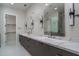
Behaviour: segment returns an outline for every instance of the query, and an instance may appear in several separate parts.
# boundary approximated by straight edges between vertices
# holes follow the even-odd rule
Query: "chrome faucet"
[[[55,39],[56,38],[53,34],[53,37],[51,32],[49,36],[48,34],[48,38],[52,38]]]
[[[52,34],[50,33],[48,36],[48,38],[52,38]]]
[[[31,28],[27,29],[30,30],[26,33],[31,34],[32,34],[32,29]]]

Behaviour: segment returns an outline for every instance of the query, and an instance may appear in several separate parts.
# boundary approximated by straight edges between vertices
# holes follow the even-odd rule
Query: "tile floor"
[[[31,56],[29,52],[24,49],[20,44],[15,44],[17,45],[7,45],[3,47],[0,48],[0,56]]]

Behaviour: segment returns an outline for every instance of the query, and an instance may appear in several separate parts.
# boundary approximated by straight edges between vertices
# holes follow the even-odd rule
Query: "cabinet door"
[[[28,50],[29,46],[29,39],[28,38],[21,35],[19,36],[19,40],[22,46],[27,50]]]
[[[44,55],[44,53],[43,49],[41,45],[38,41],[32,39],[30,40],[28,46],[29,44],[29,48],[28,49],[31,55],[36,56],[40,56]]]
[[[28,48],[30,53],[32,53],[30,54],[34,56],[38,55],[38,50],[36,44],[37,42],[31,39],[29,42],[29,46],[31,47]]]
[[[62,56],[78,56],[76,54],[69,52],[65,50],[57,48],[59,49],[57,50],[57,52],[58,50],[57,55]]]
[[[19,41],[22,46],[23,40],[23,36],[19,35]]]
[[[53,56],[57,56],[58,50],[56,47],[48,45],[48,47],[50,51],[50,55]]]
[[[30,45],[30,41],[32,40],[28,39],[30,38],[24,37],[24,43],[23,41],[24,45],[23,43],[25,49],[29,51]]]
[[[25,49],[26,42],[26,39],[23,35],[22,38],[22,44]]]
[[[49,52],[49,48],[47,47],[48,46],[41,42],[36,43],[38,44],[37,47],[38,47],[39,55],[43,56],[47,56],[50,55]]]
[[[56,55],[55,50],[55,48],[51,49],[51,47],[49,45],[45,44],[43,44],[43,47],[41,44],[42,48],[43,54],[47,56],[52,56]]]
[[[53,48],[53,51],[49,46],[49,45],[43,43],[35,40],[31,40],[30,43],[30,45],[29,50],[32,55],[37,56],[47,56],[56,55],[55,50],[54,52],[55,48]],[[51,51],[52,51],[52,52],[51,53]]]

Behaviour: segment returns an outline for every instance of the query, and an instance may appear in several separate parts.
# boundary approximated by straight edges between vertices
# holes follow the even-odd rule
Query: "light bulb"
[[[55,7],[54,10],[57,10],[57,7]]]
[[[14,3],[9,3],[12,5],[14,5]]]
[[[48,3],[44,4],[47,6],[48,6]]]

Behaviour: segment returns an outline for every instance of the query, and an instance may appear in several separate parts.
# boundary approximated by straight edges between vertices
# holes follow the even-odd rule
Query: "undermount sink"
[[[51,38],[45,37],[44,39],[49,41],[55,44],[62,44],[66,42],[68,41],[62,40],[60,40],[56,38]]]

